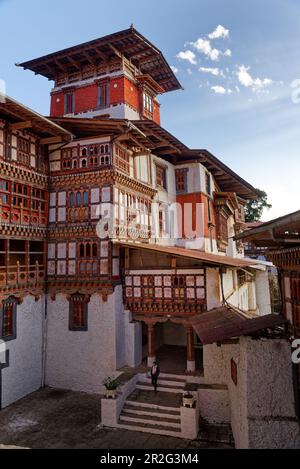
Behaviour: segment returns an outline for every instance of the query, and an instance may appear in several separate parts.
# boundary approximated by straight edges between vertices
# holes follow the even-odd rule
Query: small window
[[[151,116],[153,113],[153,97],[146,93],[144,93],[143,96],[143,105],[144,113],[147,115]]]
[[[12,297],[2,302],[1,327],[1,337],[4,341],[16,339],[16,320],[17,300]]]
[[[178,169],[175,171],[176,185],[176,191],[179,192],[186,192],[187,190],[187,169]]]
[[[84,295],[76,294],[71,296],[70,300],[69,321],[69,329],[72,331],[88,331],[88,307],[86,299]]]
[[[165,189],[167,188],[166,177],[166,168],[162,167],[163,166],[156,165],[156,181],[157,185]]]
[[[70,207],[74,207],[75,203],[75,198],[74,193],[71,193],[70,198]]]
[[[108,82],[106,83],[99,84],[98,89],[98,109],[101,109],[109,107],[109,84]]]
[[[73,114],[75,110],[75,104],[74,93],[72,92],[70,92],[65,94],[65,114]]]
[[[211,177],[209,173],[206,173],[206,190],[207,194],[211,196]]]
[[[83,194],[83,205],[86,206],[88,205],[88,193],[85,191]]]

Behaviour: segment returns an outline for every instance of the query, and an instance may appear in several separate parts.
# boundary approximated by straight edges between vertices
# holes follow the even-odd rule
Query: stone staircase
[[[182,396],[186,383],[185,377],[180,375],[170,375],[161,373],[158,383],[158,393],[155,395],[151,382],[151,378],[146,375],[141,376],[136,386],[136,390],[130,395],[126,401],[120,416],[118,426],[120,428],[141,432],[158,434],[175,437],[181,437],[181,413],[180,409],[182,400]]]
[[[166,392],[178,394],[182,394],[186,385],[186,378],[182,375],[177,375],[171,374],[161,373],[158,381],[158,385],[157,390],[160,392]],[[145,390],[152,391],[153,387],[150,376],[144,375],[146,376],[141,377],[139,382],[137,383],[136,388],[141,390]]]

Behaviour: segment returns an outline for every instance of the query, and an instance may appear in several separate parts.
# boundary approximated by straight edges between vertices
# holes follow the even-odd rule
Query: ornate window
[[[88,331],[88,308],[87,299],[84,295],[80,294],[75,294],[70,297],[69,316],[69,330],[74,331]]]
[[[205,176],[206,188],[206,192],[209,196],[213,195],[211,193],[211,177],[209,173],[206,173]]]
[[[175,170],[176,186],[176,191],[179,192],[186,192],[187,190],[187,169],[177,169]]]
[[[143,95],[143,107],[144,113],[146,116],[151,118],[153,114],[153,97],[149,95],[150,94],[144,92]]]
[[[65,94],[64,110],[64,114],[71,114],[75,112],[75,97],[74,92],[69,92]]]
[[[166,169],[167,168],[157,165],[156,166],[156,184],[161,187],[165,189],[167,188],[167,179],[166,174],[167,176]]]
[[[2,302],[1,316],[0,318],[1,330],[1,334],[0,336],[4,341],[13,340],[16,338],[16,320],[17,300],[13,296]]]
[[[19,137],[18,140],[18,162],[24,165],[28,166],[30,161],[30,141],[25,139],[21,137]]]
[[[103,109],[108,107],[110,103],[109,100],[110,96],[109,95],[109,82],[107,82],[99,84],[98,89],[98,106],[97,104],[98,109]]]

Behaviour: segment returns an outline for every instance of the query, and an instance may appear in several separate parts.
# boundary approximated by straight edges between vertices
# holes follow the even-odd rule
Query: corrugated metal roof
[[[286,322],[285,317],[273,314],[251,318],[247,318],[233,309],[224,306],[202,314],[196,318],[192,318],[191,322],[196,333],[204,345],[206,345],[231,339],[250,334],[284,324]]]
[[[173,246],[163,246],[155,244],[136,243],[123,241],[117,241],[114,243],[128,248],[144,250],[161,253],[177,257],[183,257],[200,261],[206,264],[218,265],[236,268],[240,268],[251,267],[257,263],[251,259],[247,260],[243,259],[235,258],[228,256],[223,256],[202,251],[182,248]]]

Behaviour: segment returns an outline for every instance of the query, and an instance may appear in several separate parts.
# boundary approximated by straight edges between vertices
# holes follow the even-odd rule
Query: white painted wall
[[[59,294],[54,301],[48,299],[48,322],[46,368],[46,385],[54,387],[96,393],[103,392],[102,382],[108,375],[117,375],[116,370],[126,364],[126,352],[125,317],[122,302],[122,295],[121,286],[117,286],[113,295],[108,296],[108,302],[103,302],[102,297],[96,294],[92,295],[91,299],[88,305],[88,331],[77,332],[69,331],[69,303],[64,294]]]
[[[42,379],[42,335],[44,308],[44,295],[37,302],[33,297],[28,295],[24,299],[23,303],[17,306],[17,338],[6,343],[9,354],[10,366],[2,370],[2,407],[5,407],[40,388]]]
[[[291,349],[289,343],[284,340],[270,340],[266,339],[254,340],[248,337],[241,337],[238,344],[217,346],[211,345],[204,347],[204,370],[205,382],[211,384],[224,384],[228,386],[231,412],[231,423],[236,447],[240,449],[284,448],[300,448],[300,442],[299,425],[295,418],[295,406],[292,377]],[[237,387],[231,379],[231,361],[232,357],[237,365]]]
[[[266,271],[257,271],[255,280],[256,298],[257,303],[258,311],[261,316],[264,315],[270,314],[272,313],[270,293],[269,276],[267,269]]]
[[[208,268],[206,270],[206,280],[207,302],[207,310],[209,311],[213,309],[221,306],[222,302],[221,291],[220,286],[219,273],[218,269]]]

